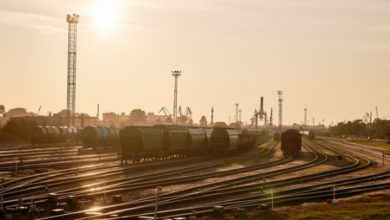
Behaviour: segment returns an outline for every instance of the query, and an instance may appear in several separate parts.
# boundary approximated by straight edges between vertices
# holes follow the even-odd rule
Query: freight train
[[[314,131],[301,131],[300,133],[305,136],[309,137],[309,139],[315,139],[315,135]]]
[[[67,143],[71,143],[78,142],[80,138],[79,133],[80,135],[80,129],[74,127],[58,126],[37,126],[32,129],[31,136],[31,143],[34,144],[48,144]]]
[[[116,127],[96,126],[86,126],[81,132],[81,137],[83,144],[84,148],[91,148],[95,149],[99,147],[112,146],[119,145],[119,133],[120,129]]]
[[[121,155],[121,163],[129,161],[138,162],[142,160],[153,160],[166,159],[172,157],[181,157],[195,155],[208,155],[210,154],[223,155],[247,149],[256,143],[256,135],[230,128],[217,127],[211,128],[191,127],[187,127],[175,125],[157,125],[148,127],[138,126],[131,126],[121,129],[119,135],[122,154]]]
[[[279,131],[275,131],[273,134],[273,137],[275,141],[280,141],[280,139],[281,133]]]
[[[299,154],[301,150],[302,140],[302,136],[298,130],[294,129],[289,129],[280,134],[281,144],[281,149],[283,152],[285,156],[291,156]]]

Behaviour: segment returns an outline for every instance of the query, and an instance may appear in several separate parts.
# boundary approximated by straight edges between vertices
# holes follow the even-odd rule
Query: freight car
[[[122,162],[124,161],[131,160],[138,163],[142,159],[147,160],[166,159],[170,157],[181,157],[189,155],[198,155],[207,153],[207,146],[206,148],[207,140],[207,134],[205,129],[194,127],[187,127],[171,125],[157,125],[152,127],[132,126],[121,129],[120,134],[120,138],[122,154]]]
[[[212,132],[211,135],[210,140],[210,144],[215,154],[224,154],[237,150],[237,145],[239,137],[240,132],[238,130],[230,128],[220,127],[215,127]]]
[[[237,146],[238,146],[238,150],[241,151],[247,150],[249,148],[255,145],[256,143],[257,135],[256,135],[252,133],[247,131],[248,130],[243,130],[239,135]]]
[[[173,157],[180,157],[196,155],[209,155],[210,153],[223,154],[242,150],[254,145],[256,141],[256,136],[250,134],[242,133],[238,130],[218,127],[214,128],[188,127],[172,125],[156,125],[152,127],[131,126],[121,129],[120,134],[120,139],[122,154],[122,163],[131,160],[134,162],[138,162],[142,160],[150,160],[167,159]]]
[[[119,142],[119,129],[117,128],[112,127],[96,126],[86,126],[81,132],[81,137],[83,144],[84,148],[91,148],[95,149],[100,146],[117,145]]]
[[[315,139],[315,135],[314,131],[309,131],[308,135],[309,137],[309,139]]]
[[[32,129],[31,135],[31,139],[30,139],[32,144],[47,144],[68,143],[72,143],[77,141],[77,129],[73,127],[59,126],[37,126]]]
[[[275,131],[273,135],[274,140],[276,141],[280,141],[280,139],[281,133],[277,131]]]
[[[210,149],[208,146],[208,137],[211,135],[212,129],[196,127],[187,127],[188,131],[188,141],[187,145],[188,147],[187,154],[190,155],[200,155],[200,154],[204,155],[210,153],[211,153]]]
[[[154,127],[138,127],[132,126],[121,129],[119,134],[120,138],[121,148],[122,153],[121,160],[122,164],[124,160],[127,164],[127,160],[131,160],[134,162],[138,162],[142,159],[150,158],[151,159],[160,158],[164,157],[164,152],[162,148],[162,143],[164,135],[164,131],[160,128]]]
[[[314,131],[301,131],[300,133],[305,136],[306,136],[310,139],[314,139],[315,138],[315,134]]]
[[[302,138],[302,137],[299,131],[295,129],[288,129],[281,134],[281,149],[283,152],[285,156],[290,156],[299,154],[301,150]]]

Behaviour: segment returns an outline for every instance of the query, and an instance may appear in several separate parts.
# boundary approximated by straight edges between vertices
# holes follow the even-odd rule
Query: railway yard
[[[0,170],[2,178],[1,193],[2,215],[4,219],[195,219],[199,218],[222,219],[227,216],[238,216],[250,211],[256,210],[266,216],[281,207],[317,202],[331,203],[338,199],[389,189],[390,181],[389,157],[383,155],[389,152],[372,147],[366,147],[334,139],[318,137],[314,139],[302,137],[302,151],[297,155],[285,155],[281,150],[281,141],[270,138],[257,142],[255,147],[241,153],[223,157],[209,156],[175,157],[152,161],[122,164],[117,146],[101,149],[85,149],[78,145],[70,146],[59,144],[32,145],[24,144],[2,144],[0,150]]]
[[[78,1],[20,0],[1,2],[2,60],[0,119],[0,220],[335,220],[390,220],[390,106],[387,100],[389,76],[390,1],[250,1],[128,1],[112,0]],[[66,88],[66,102],[61,98]]]

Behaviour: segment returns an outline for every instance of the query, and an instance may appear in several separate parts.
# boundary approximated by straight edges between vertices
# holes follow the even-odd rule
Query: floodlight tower
[[[79,15],[75,14],[71,15],[68,14],[66,18],[68,25],[68,53],[67,76],[67,107],[68,113],[72,118],[72,124],[74,127],[75,100],[76,96],[76,66],[77,44],[77,25],[79,22]]]
[[[277,91],[279,104],[279,116],[278,114],[279,118],[279,128],[282,128],[282,107],[283,99],[282,94],[283,96],[283,91]]]
[[[173,124],[176,124],[177,120],[177,91],[178,83],[178,79],[181,75],[181,71],[177,70],[173,70],[175,71],[172,71],[172,75],[175,79],[174,95],[174,99],[173,114]]]

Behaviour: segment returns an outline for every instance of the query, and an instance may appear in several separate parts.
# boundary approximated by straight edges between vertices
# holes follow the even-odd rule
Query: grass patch
[[[376,147],[384,149],[390,150],[390,144],[389,144],[385,141],[368,140],[352,140],[349,142],[356,143],[364,145]]]
[[[357,203],[345,205],[338,206],[332,205],[328,207],[326,206],[321,208],[321,210],[309,210],[303,209],[302,212],[293,213],[286,218],[289,220],[313,220],[317,219],[330,220],[336,219],[345,220],[351,220],[386,219],[390,219],[390,202],[381,202],[377,203]]]

